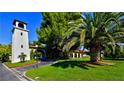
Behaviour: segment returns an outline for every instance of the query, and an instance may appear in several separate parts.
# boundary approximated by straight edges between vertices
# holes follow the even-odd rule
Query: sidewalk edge
[[[23,78],[24,76],[27,80],[32,81],[36,81],[26,76],[26,70],[23,74]]]
[[[2,63],[3,66],[10,71],[19,79],[22,81],[22,79],[17,75],[13,72],[14,71],[9,68],[9,67]]]

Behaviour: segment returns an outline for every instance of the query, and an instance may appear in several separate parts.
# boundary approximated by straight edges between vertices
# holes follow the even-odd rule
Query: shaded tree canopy
[[[74,20],[76,20],[80,18],[81,16],[80,14],[82,13],[62,13],[64,12],[58,13],[58,12],[56,13],[45,13],[41,14],[43,15],[43,20],[41,26],[39,30],[37,30],[38,37],[38,41],[41,43],[47,44],[46,45],[47,56],[50,57],[54,58],[61,57],[65,56],[65,51],[63,51],[63,48],[65,44],[66,40],[66,39],[69,35],[70,34],[69,27],[69,21]]]
[[[58,58],[67,56],[67,52],[69,52],[72,48],[73,50],[78,49],[83,45],[88,49],[90,50],[90,55],[92,63],[93,62],[98,62],[100,59],[100,53],[102,49],[107,47],[111,45],[112,47],[113,55],[115,52],[115,47],[117,42],[122,42],[124,38],[124,28],[123,30],[124,22],[124,13],[118,12],[119,13],[111,12],[98,12],[88,13],[90,12],[81,13],[75,12],[77,13],[43,13],[43,20],[40,29],[37,30],[38,38],[38,42],[46,44],[47,56],[53,58],[60,57]]]
[[[71,24],[72,25],[71,27],[73,31],[72,35],[74,39],[74,37],[73,33],[76,32],[74,33],[80,34],[81,37],[77,37],[80,39],[83,38],[82,41],[84,42],[79,42],[80,44],[84,43],[84,46],[90,50],[91,61],[94,62],[98,62],[100,59],[100,52],[103,47],[105,48],[111,45],[112,47],[113,55],[115,52],[115,47],[117,42],[122,42],[124,38],[124,31],[123,27],[124,23],[124,13],[117,12],[119,13],[111,12],[95,12],[91,13],[85,12],[87,13],[83,13],[82,18],[79,19],[75,21],[72,21]]]

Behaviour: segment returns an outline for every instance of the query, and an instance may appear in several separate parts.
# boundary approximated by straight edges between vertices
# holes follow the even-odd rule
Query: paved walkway
[[[24,80],[22,81],[26,80],[22,78],[15,74],[15,72],[13,72],[13,71],[9,69],[1,63],[0,64],[0,81],[19,81]]]
[[[36,68],[37,69],[39,67],[51,64],[55,63],[55,61],[51,61],[43,62],[44,61],[31,65],[22,67],[12,68],[12,70],[16,72],[16,74],[20,75],[24,77],[25,76],[23,76],[25,71]],[[27,80],[30,81],[30,79]]]
[[[50,62],[39,62],[38,64],[34,64],[29,66],[21,67],[9,69],[11,68],[9,68],[5,65],[1,63],[0,64],[0,81],[30,81],[26,79],[23,75],[25,71],[30,69],[37,68],[41,66],[48,65],[48,64],[52,64],[55,62],[51,61],[48,61]]]

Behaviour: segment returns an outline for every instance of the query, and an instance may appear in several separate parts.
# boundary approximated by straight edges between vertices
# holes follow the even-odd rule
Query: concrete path
[[[15,73],[17,72],[15,72],[4,65],[5,64],[0,63],[0,81],[28,81],[26,79],[17,74]]]
[[[9,68],[5,65],[1,63],[0,64],[0,81],[30,81],[30,80],[24,77],[24,72],[30,69],[37,68],[41,66],[52,64],[55,62],[52,61],[48,61],[50,62],[39,62],[38,64],[34,64],[29,66],[20,67],[16,68],[10,68],[12,69]]]
[[[29,78],[23,74],[28,70],[32,69],[36,69],[42,66],[49,65],[55,63],[55,61],[52,61],[44,62],[43,61],[32,65],[22,67],[12,68],[12,70],[16,72],[16,74],[20,75],[27,79],[29,81],[35,81],[33,80],[30,78]]]

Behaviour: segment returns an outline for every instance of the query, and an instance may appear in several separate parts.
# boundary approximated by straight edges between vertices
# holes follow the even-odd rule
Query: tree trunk
[[[90,49],[90,61],[93,62],[97,62],[95,63],[100,62],[101,58],[100,57],[101,52],[100,54],[100,48],[99,47],[91,46]]]

